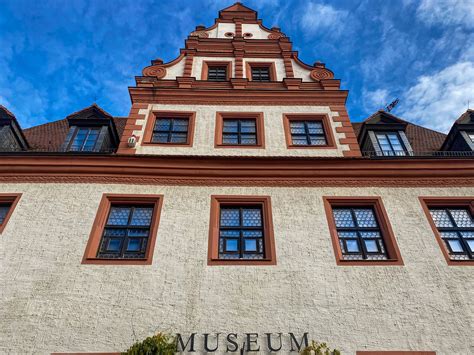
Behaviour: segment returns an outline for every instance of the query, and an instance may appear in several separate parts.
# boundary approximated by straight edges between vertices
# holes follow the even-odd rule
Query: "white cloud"
[[[363,93],[364,103],[363,103],[365,111],[372,113],[375,111],[384,107],[388,104],[389,94],[388,90],[384,89],[378,89],[373,91],[364,90]]]
[[[324,31],[332,30],[331,31],[333,35],[338,35],[342,32],[345,19],[348,14],[346,10],[340,10],[335,8],[330,5],[308,2],[303,11],[303,15],[301,19],[301,25],[303,29],[309,32]]]
[[[474,23],[473,19],[474,15],[474,0],[422,0],[417,10],[418,17],[424,22],[431,25],[439,24],[444,25],[462,25],[468,28],[474,28]]]
[[[410,121],[419,123],[424,126],[445,132],[449,130],[453,123],[467,108],[467,102],[469,101],[474,105],[474,62],[470,61],[459,62],[435,73],[431,75],[425,75],[418,78],[417,83],[408,90],[401,101],[400,109],[402,110],[400,116]]]

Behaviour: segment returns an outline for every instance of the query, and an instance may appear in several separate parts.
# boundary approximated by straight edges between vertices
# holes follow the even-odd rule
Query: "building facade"
[[[181,334],[185,352],[269,352],[296,353],[306,340],[324,341],[346,354],[474,354],[473,334],[474,196],[474,111],[464,112],[447,135],[409,123],[385,111],[378,111],[361,123],[351,123],[345,105],[348,92],[340,88],[340,82],[323,63],[305,64],[299,59],[288,37],[278,28],[266,28],[253,10],[239,3],[222,10],[212,27],[199,26],[189,35],[179,56],[169,63],[154,59],[130,89],[132,105],[129,117],[113,117],[95,104],[58,121],[22,130],[12,112],[0,107],[0,255],[1,271],[0,324],[0,353],[22,354],[121,352],[137,341],[160,331]]]

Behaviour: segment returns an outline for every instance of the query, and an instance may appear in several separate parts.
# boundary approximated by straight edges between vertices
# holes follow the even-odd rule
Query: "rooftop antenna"
[[[400,100],[397,97],[395,100],[390,103],[390,104],[386,106],[386,110],[387,112],[391,112],[398,104]]]

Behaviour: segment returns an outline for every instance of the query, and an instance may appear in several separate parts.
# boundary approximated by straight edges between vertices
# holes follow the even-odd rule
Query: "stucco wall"
[[[242,333],[249,332],[309,332],[315,340],[326,341],[350,355],[357,350],[436,350],[438,355],[473,354],[473,300],[472,267],[448,267],[418,201],[418,196],[473,196],[474,188],[307,188],[193,187],[63,184],[10,184],[0,186],[0,192],[22,192],[23,196],[0,239],[0,353],[25,354],[48,354],[54,351],[120,351],[128,347],[136,338],[141,339],[157,331]],[[81,261],[102,193],[126,193],[165,194],[152,266],[120,266],[82,265]],[[271,195],[277,262],[276,266],[207,266],[207,258],[210,199],[211,194]],[[381,196],[391,222],[405,265],[388,267],[336,266],[322,199],[326,196]]]
[[[260,25],[256,24],[244,24],[246,23],[242,24],[242,32],[243,34],[248,33],[252,33],[252,35],[251,39],[267,39],[268,35],[272,32],[267,31],[260,27]]]
[[[196,111],[195,127],[193,147],[184,147],[174,146],[170,147],[162,146],[141,145],[141,141],[137,143],[136,154],[191,155],[198,155],[221,156],[228,155],[251,156],[342,156],[344,150],[349,150],[348,146],[339,144],[339,138],[345,137],[344,133],[335,133],[335,128],[341,126],[341,122],[331,122],[337,149],[287,149],[283,124],[283,113],[305,113],[328,114],[330,118],[340,115],[335,112],[331,112],[328,106],[239,106],[221,105],[217,106],[209,105],[166,105],[154,104],[145,109],[140,110],[139,114],[145,114],[147,119],[138,121],[136,125],[142,125],[142,130],[133,131],[135,135],[143,137],[150,110],[179,111]],[[214,147],[216,112],[227,112],[264,112],[265,149],[244,148],[240,149]]]

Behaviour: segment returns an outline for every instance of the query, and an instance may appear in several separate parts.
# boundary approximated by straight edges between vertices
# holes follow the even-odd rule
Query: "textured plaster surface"
[[[252,33],[252,35],[251,39],[268,39],[268,35],[272,32],[266,31],[259,26],[261,25],[255,24],[242,24],[242,32],[243,34],[248,33]]]
[[[342,188],[189,187],[82,184],[5,184],[0,186],[0,192],[19,192],[23,195],[0,239],[0,354],[48,354],[52,352],[81,352],[122,351],[135,341],[159,331],[210,333],[280,332],[309,333],[310,337],[341,349],[345,355],[354,355],[357,350],[436,350],[438,355],[473,355],[473,268],[447,265],[420,205],[418,196],[473,196],[474,188]],[[81,265],[81,261],[101,197],[103,193],[164,194],[164,200],[152,266]],[[277,259],[276,266],[207,266],[210,199],[211,194],[233,195],[271,195]],[[352,196],[382,196],[405,266],[337,266],[321,196]]]
[[[340,122],[331,121],[333,134],[335,138],[337,149],[287,149],[283,124],[283,113],[300,113],[328,114],[330,118],[338,116],[338,112],[331,112],[329,107],[325,106],[260,106],[202,105],[168,105],[154,104],[145,109],[141,109],[138,113],[146,115],[146,119],[137,121],[137,125],[143,125],[141,130],[134,131],[135,135],[142,137],[146,126],[146,121],[150,116],[150,110],[181,111],[196,111],[194,139],[193,147],[172,147],[137,144],[136,154],[191,155],[228,156],[309,156],[317,157],[326,156],[342,156],[344,150],[349,150],[349,146],[339,144],[339,138],[345,137],[344,133],[335,133],[335,128],[341,126]],[[216,112],[264,112],[265,149],[245,148],[240,149],[230,148],[214,148]]]
[[[177,76],[183,76],[185,63],[186,59],[184,56],[180,61],[172,66],[167,67],[166,70],[167,71],[166,76],[162,79],[172,80],[176,79]]]
[[[294,75],[296,78],[300,78],[305,82],[311,82],[313,81],[310,76],[310,73],[311,71],[303,67],[294,60],[292,58],[292,63],[294,74]]]

